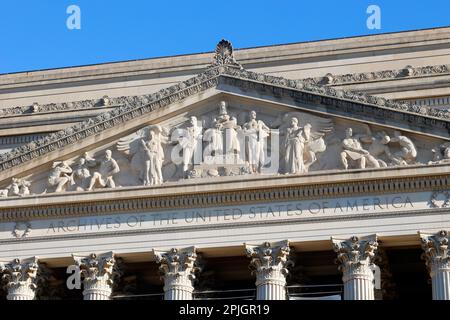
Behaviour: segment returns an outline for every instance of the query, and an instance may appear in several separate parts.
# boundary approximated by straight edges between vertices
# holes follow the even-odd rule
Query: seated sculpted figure
[[[304,162],[304,164],[307,173],[310,167],[318,160],[317,154],[326,151],[326,145],[324,140],[320,134],[319,135],[315,132],[312,131],[312,126],[310,123],[306,123],[303,128],[303,134],[305,138]]]
[[[90,184],[87,190],[91,191],[97,183],[102,187],[115,188],[115,183],[113,177],[116,173],[120,172],[120,169],[117,163],[112,157],[112,150],[106,150],[104,158],[101,161],[91,158],[86,159],[91,162],[95,162],[100,165],[99,172],[94,172],[91,179]]]
[[[415,146],[413,142],[407,137],[401,134],[401,132],[396,130],[394,132],[394,136],[391,140],[391,143],[398,142],[401,148],[400,151],[394,153],[394,160],[395,164],[400,165],[407,165],[415,161],[417,155],[417,151]]]
[[[352,128],[347,128],[345,132],[346,132],[346,138],[342,142],[342,146],[343,150],[340,155],[341,157],[341,161],[345,169],[348,169],[349,165],[348,161],[349,159],[357,162],[358,168],[362,169],[366,168],[366,163],[368,163],[372,166],[376,168],[380,167],[379,162],[370,154],[368,150],[363,149],[359,140],[359,137],[353,137],[353,132]]]
[[[70,177],[69,174],[73,173],[71,168],[66,161],[61,161],[63,162],[54,162],[53,165],[52,170],[48,178],[48,184],[51,186],[56,186],[55,192],[61,192],[63,191],[63,187],[70,181]]]
[[[389,144],[391,140],[390,136],[383,131],[378,133],[377,136],[372,136],[371,134],[364,136],[360,137],[360,140],[365,143],[370,144],[368,150],[370,154],[375,157],[381,167],[386,167],[389,165],[385,161],[380,158],[384,155],[388,159],[395,163],[395,159],[389,148]]]

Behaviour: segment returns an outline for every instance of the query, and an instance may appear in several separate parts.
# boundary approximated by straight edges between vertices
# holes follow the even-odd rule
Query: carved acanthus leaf
[[[16,290],[23,290],[24,287],[33,291],[36,290],[37,274],[39,267],[37,257],[32,257],[34,258],[19,260],[21,259],[15,259],[11,262],[7,263],[0,263],[0,272],[4,274],[2,278],[5,283],[5,285],[9,292]]]
[[[449,236],[447,231],[442,230],[435,234],[431,234],[419,233],[421,239],[421,243],[423,251],[422,257],[426,262],[427,267],[431,271],[434,266],[440,266],[444,265],[448,267],[450,259],[449,248]]]
[[[88,256],[84,256],[72,255],[76,265],[80,268],[82,278],[84,279],[85,283],[94,283],[100,281],[107,283],[107,284],[112,286],[115,275],[115,258],[113,252],[109,252],[102,254],[98,255],[93,253]]]
[[[245,248],[247,256],[251,259],[250,263],[250,267],[254,273],[258,273],[262,272],[275,270],[280,272],[281,274],[286,275],[288,274],[288,267],[293,266],[293,262],[289,259],[289,255],[291,251],[289,245],[289,241],[288,240],[275,243],[265,242],[261,245],[253,245],[245,244]]]
[[[370,266],[373,262],[378,245],[376,234],[371,236],[359,238],[360,237],[353,236],[349,239],[340,239],[332,238],[333,249],[337,254],[337,261],[339,264],[339,269],[345,273],[347,271],[356,270],[364,266]]]
[[[196,247],[190,247],[182,249],[173,248],[168,251],[164,251],[152,250],[158,264],[160,264],[159,270],[163,276],[170,277],[186,276],[191,280],[195,279],[195,273],[201,271],[196,262],[197,260]]]

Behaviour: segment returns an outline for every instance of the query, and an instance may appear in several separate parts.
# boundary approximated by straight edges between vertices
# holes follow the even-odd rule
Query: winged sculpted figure
[[[164,155],[163,144],[167,144],[169,142],[168,135],[168,130],[159,125],[150,125],[132,134],[121,139],[117,143],[117,149],[127,155],[130,159],[130,165],[132,170],[137,173],[140,180],[142,181],[143,185],[158,185],[163,183],[162,167],[164,160]]]
[[[284,170],[286,174],[299,174],[308,172],[311,165],[315,163],[318,159],[318,154],[326,151],[326,145],[323,137],[333,130],[333,125],[332,120],[298,112],[292,112],[279,117],[274,123],[274,127],[278,127],[280,134],[280,156],[284,165]]]

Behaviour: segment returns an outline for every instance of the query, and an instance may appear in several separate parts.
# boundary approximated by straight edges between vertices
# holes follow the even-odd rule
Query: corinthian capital
[[[255,273],[259,274],[263,272],[276,271],[285,276],[288,274],[288,267],[294,263],[289,259],[290,249],[288,240],[277,242],[272,243],[268,242],[265,242],[261,245],[253,245],[245,244],[245,249],[248,257],[251,258],[250,267]]]
[[[35,295],[38,267],[38,259],[34,256],[33,258],[20,260],[21,259],[15,259],[9,263],[0,263],[0,270],[3,274],[3,278],[6,282],[6,287],[8,294],[7,299],[12,300],[30,300],[34,299]]]
[[[161,251],[153,250],[153,253],[156,258],[156,262],[160,264],[159,270],[166,276],[188,276],[190,280],[195,280],[195,273],[200,270],[196,264],[197,255],[195,246],[181,249],[173,248],[168,251]]]
[[[85,290],[94,286],[98,286],[100,283],[107,286],[111,287],[113,283],[113,279],[116,273],[115,270],[115,258],[113,252],[107,252],[107,253],[96,255],[98,254],[93,253],[88,256],[83,256],[73,255],[74,262],[80,269],[84,284]]]
[[[370,266],[373,262],[378,245],[376,234],[364,237],[359,237],[353,236],[349,239],[343,239],[331,238],[334,250],[337,254],[337,261],[339,264],[339,269],[345,273],[349,271],[356,271],[360,268],[366,266]]]
[[[432,267],[437,264],[441,267],[449,268],[449,259],[450,261],[448,243],[449,245],[449,237],[447,231],[442,230],[435,234],[431,234],[419,233],[421,241],[422,248],[424,252],[421,258],[425,259],[427,266],[431,272]]]

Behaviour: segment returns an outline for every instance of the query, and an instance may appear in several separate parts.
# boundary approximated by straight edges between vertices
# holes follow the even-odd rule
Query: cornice
[[[407,66],[402,69],[384,70],[380,71],[359,73],[345,74],[334,75],[329,73],[322,77],[310,78],[301,79],[305,82],[318,85],[325,85],[329,86],[351,84],[373,82],[383,80],[388,80],[405,79],[426,77],[444,75],[450,75],[450,64],[445,64],[443,65],[438,65],[418,67]]]
[[[328,86],[373,82],[384,80],[389,80],[415,78],[443,75],[450,75],[450,63],[443,65],[438,65],[419,67],[406,66],[405,68],[401,69],[386,70],[371,72],[358,73],[334,75],[329,73],[322,77],[300,79],[305,85]],[[118,107],[123,106],[123,102],[143,98],[148,95],[142,96],[124,96],[113,98],[105,97],[101,99],[93,99],[78,101],[58,103],[52,103],[46,104],[15,107],[0,109],[0,117],[5,117],[17,115],[27,115],[63,111],[90,109],[99,109],[104,106],[113,107]],[[105,106],[104,98],[108,98],[108,102]]]
[[[10,145],[28,143],[43,137],[47,135],[48,134],[26,134],[28,135],[24,135],[10,136],[0,137],[0,145]]]
[[[317,58],[321,60],[325,57],[330,57],[334,58],[337,53],[339,55],[361,53],[372,56],[376,51],[388,52],[402,50],[429,50],[436,47],[448,47],[450,31],[449,27],[387,33],[312,41],[270,45],[257,47],[236,49],[235,53],[238,60],[245,66],[264,67],[264,63],[285,63],[293,60],[300,61],[305,58]],[[0,88],[23,85],[34,86],[62,81],[72,82],[99,78],[110,79],[120,77],[130,77],[136,75],[171,72],[182,70],[184,72],[195,73],[204,68],[209,64],[213,52],[186,54],[135,60],[51,69],[21,72],[0,75]]]
[[[450,111],[431,108],[427,106],[416,105],[406,102],[400,102],[359,92],[337,89],[329,86],[317,85],[306,83],[300,80],[293,80],[256,73],[245,70],[227,69],[226,74],[222,74],[224,79],[234,79],[237,81],[229,81],[228,84],[241,88],[245,91],[252,88],[264,92],[270,92],[273,96],[278,97],[286,95],[298,101],[326,106],[331,106],[335,109],[348,114],[350,118],[356,114],[367,115],[373,120],[380,119],[388,119],[422,125],[431,125],[436,128],[442,128],[450,132]],[[268,91],[265,86],[271,86]],[[355,120],[362,120],[355,116]]]

